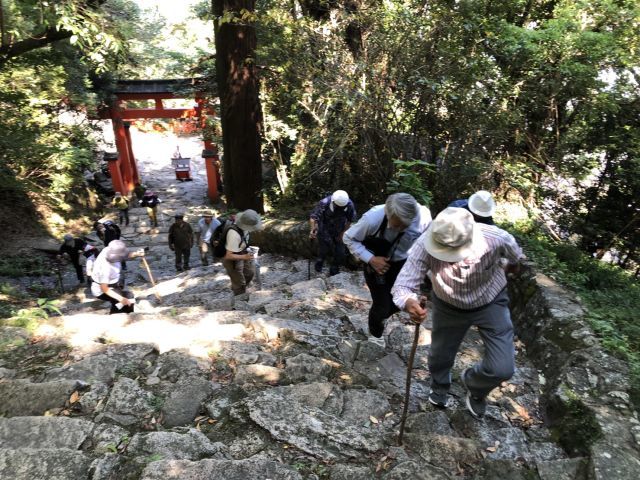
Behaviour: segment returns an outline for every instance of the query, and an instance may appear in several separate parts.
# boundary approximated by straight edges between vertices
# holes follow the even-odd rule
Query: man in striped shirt
[[[431,277],[433,289],[433,317],[432,342],[429,357],[429,368],[431,376],[431,392],[428,401],[437,406],[446,408],[449,404],[448,392],[451,382],[451,371],[458,348],[468,329],[473,325],[477,327],[484,343],[485,353],[483,360],[462,372],[461,381],[467,390],[466,405],[473,416],[480,419],[486,411],[486,396],[503,381],[508,380],[514,373],[513,328],[508,307],[507,283],[504,260],[508,261],[507,270],[516,267],[523,254],[513,237],[497,227],[474,222],[472,214],[465,209],[449,207],[440,213],[413,246],[392,290],[394,303],[401,309],[407,311],[415,322],[422,322],[428,314],[415,293],[427,273]]]

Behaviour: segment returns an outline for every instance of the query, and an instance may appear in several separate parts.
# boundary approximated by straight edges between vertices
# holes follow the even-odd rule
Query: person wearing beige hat
[[[513,375],[514,361],[513,328],[508,307],[507,280],[503,263],[504,259],[516,266],[524,255],[512,235],[497,227],[475,222],[471,213],[465,209],[448,207],[437,216],[426,231],[415,243],[392,289],[394,304],[409,313],[413,321],[420,323],[426,318],[427,312],[420,302],[416,292],[425,275],[429,275],[432,282],[433,323],[431,348],[428,359],[431,381],[430,403],[443,408],[449,406],[449,390],[451,382],[451,370],[460,344],[471,325],[477,327],[485,348],[484,358],[478,363],[464,370],[459,377],[467,392],[466,407],[475,418],[483,417],[486,409],[486,396],[496,387]]]
[[[198,222],[197,234],[202,266],[208,266],[208,260],[209,252],[211,252],[212,258],[212,262],[214,261],[213,254],[213,249],[211,245],[212,236],[216,229],[222,224],[218,219],[214,218],[214,213],[210,210],[206,210],[202,213],[202,217]]]
[[[490,225],[494,225],[493,216],[496,207],[495,202],[491,193],[484,190],[480,190],[471,195],[468,199],[460,199],[452,202],[447,206],[451,207],[464,208],[471,212],[476,222]]]
[[[249,209],[239,213],[236,217],[233,224],[226,226],[221,238],[221,242],[224,242],[226,252],[222,259],[222,263],[231,280],[231,288],[234,295],[241,295],[245,293],[247,287],[253,279],[255,274],[254,254],[249,251],[249,236],[250,232],[257,231],[262,229],[262,223],[260,215],[254,210]]]

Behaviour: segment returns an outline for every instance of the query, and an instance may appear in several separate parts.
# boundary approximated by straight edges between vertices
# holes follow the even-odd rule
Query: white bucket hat
[[[236,217],[235,224],[242,230],[246,232],[250,232],[262,229],[261,217],[255,210],[249,209],[239,213]]]
[[[471,213],[465,209],[452,207],[448,207],[437,215],[435,219],[431,222],[425,234],[425,247],[428,253],[437,259],[448,262],[458,262],[470,256],[474,250],[483,240],[482,232],[476,225]]]
[[[331,197],[331,201],[340,207],[344,207],[348,204],[349,200],[349,197],[346,191],[342,190],[338,190],[333,193]]]
[[[128,255],[129,251],[124,242],[120,240],[112,240],[106,248],[107,253],[105,254],[108,262],[113,263],[120,262],[126,259]]]
[[[468,209],[474,214],[481,217],[490,217],[494,214],[496,205],[491,193],[487,191],[481,190],[469,196],[468,203]]]

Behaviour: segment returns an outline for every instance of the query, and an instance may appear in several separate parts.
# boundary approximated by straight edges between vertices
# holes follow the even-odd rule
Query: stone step
[[[302,476],[290,466],[263,458],[251,458],[244,460],[224,460],[206,459],[195,462],[186,460],[180,460],[158,461],[150,463],[144,470],[139,480],[168,480],[172,479],[207,480],[217,478],[228,480],[264,479],[293,480],[302,480]]]
[[[57,380],[40,383],[34,383],[29,380],[21,379],[7,380],[0,382],[0,415],[8,417],[37,415],[41,415],[50,410],[64,407],[73,392],[86,387],[86,384],[75,379],[69,380]]]
[[[86,478],[92,462],[91,458],[76,450],[66,449],[0,449],[0,478],[15,480],[34,480],[38,479],[57,480],[64,480]]]
[[[44,417],[34,416],[21,416],[9,418],[0,418],[0,448],[23,449],[63,449],[78,450],[89,437],[94,427],[94,423],[78,418],[58,417],[48,416]]]

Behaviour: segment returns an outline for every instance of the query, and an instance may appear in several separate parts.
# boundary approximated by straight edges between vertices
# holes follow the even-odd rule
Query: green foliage
[[[637,314],[640,309],[640,285],[629,273],[618,267],[598,260],[587,255],[578,248],[569,244],[553,242],[543,235],[535,222],[526,221],[510,226],[510,230],[514,231],[530,259],[547,275],[576,292],[587,311],[586,318],[596,334],[600,337],[602,345],[611,353],[629,362],[632,375],[632,395],[635,403],[640,406],[640,327],[636,322]]]
[[[37,298],[37,307],[26,308],[20,309],[10,318],[2,321],[2,325],[25,328],[32,333],[44,320],[48,319],[51,314],[60,315],[62,314],[56,305],[56,301],[49,300],[44,298]]]
[[[7,255],[0,258],[0,276],[11,277],[37,276],[50,274],[52,266],[41,257],[37,256],[11,256]]]
[[[394,160],[395,170],[393,178],[387,184],[388,194],[402,192],[411,194],[420,204],[427,206],[431,204],[432,197],[430,192],[425,187],[424,178],[434,170],[432,166],[421,160],[412,160],[408,161],[400,160]]]

